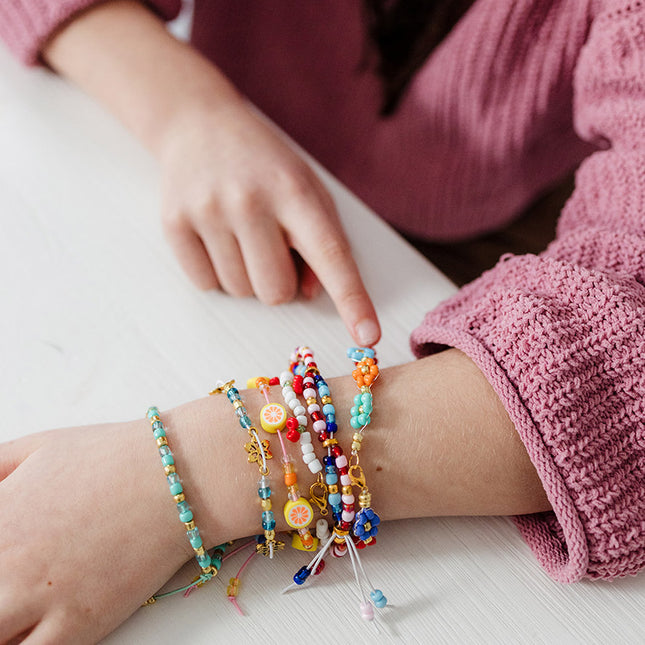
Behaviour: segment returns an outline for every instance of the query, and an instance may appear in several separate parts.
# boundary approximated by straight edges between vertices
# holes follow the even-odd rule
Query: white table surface
[[[218,378],[235,378],[244,383],[248,376],[279,369],[295,344],[310,343],[325,374],[332,376],[348,372],[345,348],[351,341],[327,297],[268,309],[252,299],[239,301],[218,293],[199,293],[185,278],[163,240],[159,223],[159,179],[155,163],[128,133],[91,100],[45,70],[24,70],[0,47],[0,441],[46,428],[140,417],[152,402],[164,409],[205,394]],[[254,561],[243,578],[240,602],[246,615],[240,618],[225,598],[226,583],[245,556],[239,555],[217,580],[186,600],[177,597],[138,611],[104,642],[109,643],[169,643],[257,642],[360,643],[400,641],[426,643],[644,643],[645,575],[604,584],[585,581],[568,587],[553,582],[544,574],[510,521],[503,518],[417,519],[383,526],[378,546],[364,554],[368,575],[387,595],[392,605],[379,613],[379,631],[360,620],[348,561],[331,559],[322,578],[288,597],[278,593],[303,562],[302,554],[289,550],[273,563]],[[454,291],[454,287],[411,247],[326,174],[350,238],[362,241],[353,249],[384,326],[378,353],[383,366],[411,360],[407,336],[426,311]],[[335,617],[320,630],[320,607],[336,606]]]

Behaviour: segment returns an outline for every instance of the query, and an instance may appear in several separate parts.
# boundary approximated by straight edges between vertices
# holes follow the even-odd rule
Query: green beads
[[[180,521],[185,525],[187,538],[195,552],[196,559],[202,570],[202,581],[210,580],[218,571],[219,567],[212,568],[210,555],[205,551],[199,529],[195,526],[193,513],[185,498],[181,481],[175,470],[175,461],[167,441],[166,431],[161,421],[158,408],[153,407],[148,408],[147,417],[150,421],[153,435],[157,443],[161,461],[166,473],[166,477],[170,492],[174,498]],[[221,557],[218,562],[221,567]]]

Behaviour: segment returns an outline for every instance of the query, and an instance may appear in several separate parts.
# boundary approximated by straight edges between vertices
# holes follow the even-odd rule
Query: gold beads
[[[178,494],[173,496],[175,503],[180,503],[184,501],[185,501],[185,494],[182,492]]]
[[[156,443],[158,447],[168,445],[167,438],[164,436],[156,438]]]
[[[186,522],[184,524],[186,531],[193,530],[195,529],[195,524],[194,520],[190,520],[192,521]]]
[[[347,485],[349,486],[342,486],[342,490],[341,488],[342,495],[352,495],[353,491],[351,486]]]
[[[175,465],[171,464],[164,466],[164,471],[166,475],[167,476],[171,474],[176,473],[176,470]]]
[[[270,498],[266,498],[261,500],[261,506],[264,511],[268,511],[272,509],[272,502]]]
[[[359,495],[359,504],[361,508],[367,508],[371,507],[371,494],[368,489],[363,489]]]

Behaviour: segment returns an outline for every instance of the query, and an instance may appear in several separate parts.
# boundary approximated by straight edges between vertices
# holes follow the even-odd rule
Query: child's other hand
[[[107,425],[56,431],[30,436],[0,445],[0,644],[18,642],[29,634],[26,643],[88,643],[97,641],[121,623],[161,586],[188,557],[181,527],[163,481],[163,475],[145,420],[141,426]]]
[[[165,232],[183,268],[196,285],[203,289],[220,288],[234,296],[256,295],[265,304],[278,304],[294,299],[299,287],[305,297],[314,297],[320,279],[356,343],[370,346],[379,340],[380,330],[374,308],[364,286],[330,196],[312,170],[265,122],[241,100],[214,109],[201,107],[184,114],[169,127],[159,151],[163,175],[163,219]],[[291,249],[298,253],[306,264],[298,270]]]

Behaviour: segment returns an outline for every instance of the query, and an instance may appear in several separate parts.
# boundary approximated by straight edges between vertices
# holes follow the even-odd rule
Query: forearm
[[[453,349],[435,356],[384,370],[374,387],[375,404],[371,425],[367,428],[360,456],[376,510],[386,519],[447,515],[505,515],[543,511],[550,508],[543,488],[521,442],[499,400],[476,366],[463,353]],[[248,436],[241,430],[228,400],[222,395],[199,400],[163,414],[170,428],[169,435],[189,497],[209,544],[260,532],[260,509],[255,492],[258,478],[258,467],[247,463],[243,446]],[[328,380],[339,421],[338,440],[348,454],[350,441],[349,410],[357,390],[350,376]],[[280,466],[277,439],[270,438],[275,458],[270,463],[274,500],[286,499]],[[257,390],[243,392],[244,401],[254,420],[264,400]],[[302,493],[311,475],[296,455],[297,446],[293,449]],[[278,529],[286,528],[278,503],[274,508]]]
[[[205,107],[210,110],[222,109],[242,99],[236,89],[214,66],[191,47],[178,41],[168,33],[162,21],[138,2],[131,0],[113,0],[98,5],[81,14],[52,38],[42,52],[43,58],[52,68],[75,83],[102,103],[118,118],[154,153],[158,152],[166,130],[178,120],[187,118],[187,113]]]

